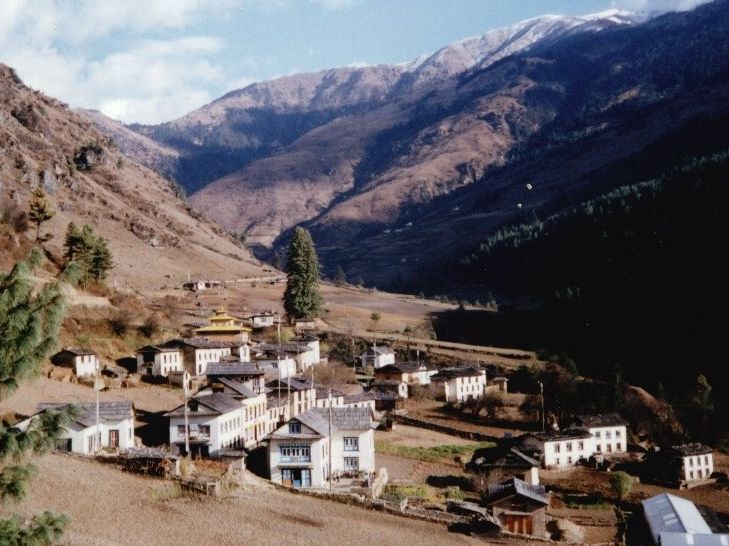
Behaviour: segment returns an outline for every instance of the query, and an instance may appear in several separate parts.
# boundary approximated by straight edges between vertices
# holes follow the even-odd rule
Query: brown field
[[[62,544],[78,546],[209,544],[221,545],[256,544],[416,544],[420,545],[467,544],[483,544],[482,540],[448,532],[445,526],[407,519],[324,500],[289,494],[258,485],[246,485],[234,491],[229,498],[213,499],[170,495],[169,482],[130,475],[98,463],[60,455],[49,455],[38,460],[39,474],[32,484],[27,499],[19,505],[2,507],[0,513],[6,514],[11,510],[26,516],[45,509],[67,514],[72,519]]]

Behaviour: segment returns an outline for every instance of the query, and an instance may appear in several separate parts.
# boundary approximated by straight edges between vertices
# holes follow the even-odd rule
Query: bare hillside
[[[80,225],[89,224],[108,240],[116,265],[109,276],[117,286],[138,289],[150,289],[191,276],[227,278],[260,272],[260,265],[221,228],[194,211],[177,195],[175,187],[159,175],[124,158],[112,140],[100,134],[90,121],[73,112],[65,105],[26,87],[9,67],[0,64],[0,204],[5,208],[26,209],[29,195],[39,184],[45,189],[57,212],[41,229],[45,241],[44,246],[53,256],[60,257],[67,224],[72,221]],[[18,235],[6,234],[0,254],[0,261],[7,262],[24,242]]]

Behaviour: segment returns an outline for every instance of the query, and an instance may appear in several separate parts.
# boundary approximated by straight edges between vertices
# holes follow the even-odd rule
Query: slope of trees
[[[8,397],[22,381],[38,374],[42,362],[54,347],[65,310],[65,300],[61,291],[61,283],[73,281],[76,273],[74,267],[68,268],[56,282],[48,283],[36,292],[33,274],[41,265],[43,253],[36,249],[24,260],[17,263],[9,274],[0,274],[0,399]],[[0,425],[0,501],[20,500],[36,468],[27,460],[31,455],[45,452],[54,447],[58,438],[72,416],[71,412],[48,412],[36,417],[24,432]],[[68,519],[64,516],[45,512],[30,519],[15,516],[0,520],[0,543],[30,546],[49,544],[60,537]]]
[[[726,173],[729,167],[729,152],[695,159],[660,178],[625,186],[544,219],[500,229],[462,260],[460,266],[450,273],[451,285],[466,287],[470,292],[493,293],[502,301],[519,302],[497,314],[489,313],[460,317],[454,312],[438,322],[439,337],[451,338],[472,329],[471,341],[546,349],[553,353],[565,353],[574,359],[581,374],[609,381],[614,366],[621,364],[625,381],[665,395],[674,404],[695,438],[710,439],[720,433],[708,424],[728,412],[726,397],[718,397],[710,387],[728,384],[729,374],[723,364],[723,310],[726,304],[727,246],[722,236],[726,231],[724,204],[729,196]]]

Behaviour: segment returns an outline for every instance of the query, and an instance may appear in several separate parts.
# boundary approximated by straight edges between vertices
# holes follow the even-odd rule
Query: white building
[[[375,469],[374,446],[374,435],[370,410],[363,408],[334,408],[330,409],[313,409],[293,418],[275,430],[268,437],[269,442],[268,449],[270,476],[273,482],[294,487],[309,488],[322,488],[328,485],[331,476],[341,474],[350,474],[373,473]],[[331,474],[329,463],[331,458]],[[331,411],[331,426],[329,417]]]
[[[286,399],[290,417],[294,417],[315,407],[317,402],[317,393],[315,388],[311,383],[292,378],[285,379],[276,379],[267,383],[266,388],[269,396]]]
[[[257,360],[293,359],[296,365],[296,371],[300,373],[304,372],[314,365],[319,364],[318,339],[316,345],[316,350],[306,343],[293,341],[293,342],[278,344],[262,343],[256,346],[253,350]]]
[[[627,423],[618,413],[611,413],[607,414],[587,415],[576,416],[573,420],[570,428],[586,429],[594,438],[595,453],[608,456],[627,452]]]
[[[306,345],[312,351],[308,356],[312,365],[317,365],[321,362],[320,343],[319,337],[312,333],[302,332],[291,341]]]
[[[246,343],[240,342],[212,341],[205,338],[197,338],[181,338],[168,341],[160,346],[164,348],[172,348],[181,350],[183,355],[183,367],[194,377],[198,377],[206,374],[208,364],[227,359],[234,359],[233,354],[233,348],[247,347]],[[235,360],[240,360],[240,358],[235,358]]]
[[[207,364],[206,375],[207,385],[212,387],[215,392],[216,384],[223,378],[243,384],[256,393],[265,392],[265,372],[252,363],[226,362],[215,362]]]
[[[254,328],[262,328],[271,327],[275,326],[275,313],[272,311],[260,311],[250,315],[248,318]]]
[[[181,349],[173,347],[163,347],[152,345],[148,345],[137,350],[136,354],[137,368],[138,373],[155,376],[168,377],[170,372],[184,372],[183,357],[183,353]]]
[[[380,367],[395,363],[395,353],[391,347],[383,345],[374,345],[370,347],[358,357],[362,367],[372,366],[376,369]]]
[[[65,348],[52,356],[51,361],[54,365],[68,367],[73,367],[76,377],[90,377],[94,376],[99,366],[99,359],[97,354],[93,351],[87,348]]]
[[[542,465],[546,468],[563,468],[577,465],[581,459],[588,460],[595,453],[595,439],[586,429],[568,429],[561,431],[550,431],[539,433],[530,433],[521,438],[521,445],[542,451]]]
[[[97,449],[124,449],[134,447],[134,414],[132,402],[127,401],[101,401],[99,405],[99,424],[97,430],[96,421],[96,402],[72,404],[78,409],[72,423],[67,426],[56,444],[56,449],[86,455],[92,455]],[[43,403],[38,405],[36,414],[17,424],[17,428],[25,432],[38,418],[40,413],[50,410],[57,411],[68,409],[71,404]],[[98,437],[101,443],[96,446]]]
[[[187,401],[190,445],[190,450],[193,455],[204,457],[219,455],[224,449],[247,447],[257,444],[265,432],[266,418],[266,399],[264,393],[256,394],[240,385],[236,394],[217,392],[209,394],[203,393]],[[185,433],[184,404],[164,415],[169,418],[169,443],[181,453],[185,454]]]
[[[376,368],[374,374],[377,381],[383,380],[387,381],[392,380],[404,382],[409,385],[429,385],[431,382],[431,377],[436,374],[436,370],[428,368],[424,363],[411,362],[390,364]]]
[[[264,371],[269,378],[278,378],[285,379],[293,377],[297,372],[297,361],[282,349],[272,349],[259,352],[255,355],[253,361],[260,369]]]
[[[444,388],[445,400],[452,403],[463,402],[469,399],[475,399],[480,398],[484,395],[486,384],[486,371],[472,367],[455,367],[451,368],[443,368],[436,374],[431,377],[431,381],[438,383],[442,383]]]
[[[678,471],[679,482],[684,482],[688,483],[708,479],[714,471],[713,452],[711,448],[699,443],[676,445],[666,451],[667,458]]]

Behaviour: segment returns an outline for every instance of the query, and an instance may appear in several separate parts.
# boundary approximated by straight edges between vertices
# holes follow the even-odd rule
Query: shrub
[[[130,328],[132,320],[132,314],[127,310],[121,310],[116,312],[113,316],[108,319],[109,326],[113,334],[120,337],[124,336]]]
[[[139,331],[147,338],[151,338],[155,336],[160,332],[161,328],[161,324],[159,319],[156,314],[152,314],[146,318],[143,324],[139,327]]]
[[[619,500],[623,500],[630,492],[632,487],[632,482],[630,476],[626,473],[622,471],[617,471],[612,473],[609,480],[611,488]]]

